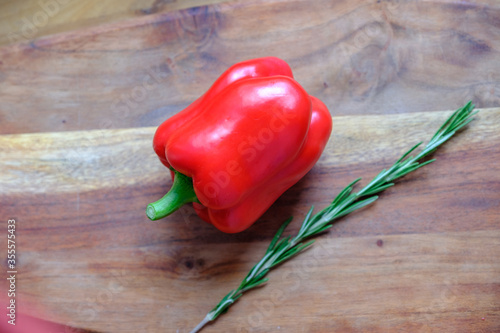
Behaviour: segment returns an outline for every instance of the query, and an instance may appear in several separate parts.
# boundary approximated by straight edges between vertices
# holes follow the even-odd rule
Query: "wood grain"
[[[497,0],[482,0],[467,2],[450,0],[432,1],[335,1],[327,0],[307,1],[255,0],[217,3],[208,2],[203,6],[119,20],[8,45],[0,49],[0,132],[5,134],[156,126],[166,118],[186,106],[205,91],[220,73],[233,63],[249,58],[271,55],[283,58],[291,64],[297,79],[309,92],[325,101],[334,115],[403,113],[432,110],[445,110],[473,99],[479,107],[500,107],[500,80],[498,63],[500,46],[500,6]],[[122,8],[129,8],[133,3],[127,0]],[[98,6],[95,11],[109,10]]]
[[[419,140],[428,138],[447,116],[449,111],[432,112],[334,117],[334,129],[330,143],[320,161],[306,177],[281,197],[256,225],[243,233],[232,235],[222,234],[196,217],[192,209],[187,207],[158,223],[149,222],[143,212],[146,204],[162,195],[171,186],[167,173],[157,160],[150,145],[154,128],[121,129],[4,135],[0,136],[0,216],[16,219],[18,225],[20,302],[37,304],[47,310],[46,318],[62,324],[102,332],[189,332],[226,292],[235,286],[262,254],[281,222],[290,215],[297,216],[288,232],[295,232],[310,205],[322,208],[347,183],[360,176],[367,180]],[[500,231],[498,227],[500,212],[500,108],[482,110],[473,122],[435,154],[437,161],[400,181],[373,205],[341,220],[310,250],[271,273],[268,285],[247,295],[216,323],[208,326],[204,332],[493,332],[500,328]]]
[[[17,43],[59,33],[78,30],[119,21],[152,14],[172,11],[223,2],[225,0],[184,0],[180,1],[170,0],[88,0],[84,2],[80,2],[73,0],[25,0],[23,1],[6,1],[0,2],[0,46]]]
[[[112,0],[76,2],[69,0],[28,0],[0,2],[0,145],[0,219],[17,219],[18,263],[18,311],[71,327],[70,332],[189,332],[226,293],[237,284],[260,257],[283,220],[292,215],[296,218],[287,232],[296,233],[309,206],[324,207],[347,183],[360,176],[367,181],[419,140],[428,138],[450,112],[471,99],[483,110],[467,128],[435,154],[437,161],[400,181],[384,193],[375,204],[340,220],[308,251],[271,273],[269,285],[248,294],[206,332],[500,332],[500,70],[500,6],[497,0],[456,1],[452,0],[394,1],[216,0]],[[151,141],[156,125],[200,96],[221,72],[236,61],[266,55],[278,56],[290,62],[297,80],[312,94],[324,100],[334,117],[334,132],[322,159],[304,179],[287,191],[251,229],[236,235],[224,235],[199,219],[190,206],[155,224],[145,217],[145,205],[163,195],[170,186],[170,178],[153,153]],[[2,278],[0,303],[4,304],[6,280]],[[6,248],[6,237],[0,237],[0,247]],[[66,4],[48,11],[54,2]]]

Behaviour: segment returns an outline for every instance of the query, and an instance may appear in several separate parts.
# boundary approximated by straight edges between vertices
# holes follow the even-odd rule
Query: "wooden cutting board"
[[[295,234],[309,207],[324,208],[346,184],[361,176],[363,185],[417,142],[428,140],[453,109],[472,99],[482,110],[471,124],[433,155],[437,161],[400,180],[372,205],[341,219],[309,250],[270,273],[268,285],[248,293],[205,332],[500,332],[500,125],[499,6],[497,1],[456,2],[451,0],[402,2],[374,1],[210,1],[210,5],[182,10],[161,11],[153,15],[131,15],[129,19],[76,25],[74,30],[62,29],[60,34],[41,36],[0,47],[0,218],[6,227],[8,218],[17,220],[17,297],[20,311],[87,332],[189,332],[226,293],[237,287],[250,268],[260,259],[277,229],[288,216],[296,217],[286,233]],[[169,174],[156,157],[150,144],[157,125],[201,94],[223,70],[236,61],[264,55],[280,56],[291,64],[298,81],[327,104],[333,113],[333,135],[320,161],[303,180],[287,191],[251,229],[236,235],[223,234],[199,219],[190,206],[159,222],[150,222],[145,215],[145,206],[163,195],[171,185]],[[1,279],[2,303],[6,296],[6,279]],[[7,249],[6,236],[0,238],[0,248]],[[4,259],[1,269],[8,270]]]
[[[190,206],[159,222],[150,222],[145,215],[145,206],[160,197],[170,186],[168,173],[153,153],[150,142],[155,128],[6,135],[0,137],[2,172],[0,176],[2,216],[17,220],[19,288],[19,301],[41,306],[47,319],[100,332],[187,332],[230,290],[234,288],[263,253],[280,224],[291,215],[297,217],[287,232],[294,235],[310,205],[322,208],[349,182],[359,176],[367,181],[420,139],[428,138],[449,113],[445,111],[396,115],[349,116],[335,117],[331,141],[320,161],[306,177],[282,196],[257,224],[243,233],[232,235],[223,234],[197,218]],[[269,285],[249,293],[215,324],[207,327],[206,332],[320,332],[417,331],[492,332],[499,328],[500,232],[499,228],[500,198],[500,108],[482,110],[472,124],[435,154],[436,162],[406,177],[371,206],[341,220],[308,251],[270,273]]]

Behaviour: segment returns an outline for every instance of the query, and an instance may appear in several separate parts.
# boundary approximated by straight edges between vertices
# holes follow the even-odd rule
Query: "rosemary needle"
[[[281,238],[283,232],[292,219],[291,217],[280,227],[263,257],[250,271],[237,288],[229,292],[190,333],[195,333],[199,331],[208,323],[215,320],[222,314],[247,291],[262,285],[269,280],[265,277],[271,269],[298,254],[311,245],[315,240],[308,240],[330,228],[335,220],[372,203],[379,198],[375,195],[394,185],[393,181],[406,175],[434,161],[433,159],[424,162],[420,161],[434,152],[437,148],[448,140],[460,129],[467,125],[478,111],[473,112],[474,106],[470,101],[465,106],[457,110],[448,118],[434,135],[426,146],[415,156],[410,156],[422,143],[417,144],[400,157],[389,169],[384,169],[363,188],[357,192],[352,192],[353,186],[362,179],[359,178],[347,185],[327,207],[313,215],[313,206],[308,212],[297,235]]]

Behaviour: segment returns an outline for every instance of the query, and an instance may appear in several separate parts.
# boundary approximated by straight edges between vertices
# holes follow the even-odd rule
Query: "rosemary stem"
[[[229,307],[247,291],[260,286],[267,281],[266,275],[271,269],[298,254],[311,245],[314,239],[304,244],[300,242],[318,235],[331,227],[335,220],[372,203],[379,198],[375,195],[394,185],[393,181],[430,163],[435,160],[421,161],[449,139],[460,129],[469,123],[477,112],[472,112],[475,106],[470,102],[463,107],[457,110],[448,118],[434,135],[426,146],[415,157],[409,156],[421,143],[414,146],[404,154],[388,169],[383,170],[364,187],[356,193],[351,193],[353,187],[360,179],[353,181],[340,192],[330,205],[312,216],[313,206],[308,212],[296,236],[289,236],[282,238],[282,233],[290,222],[291,218],[284,222],[274,237],[264,256],[250,271],[237,289],[232,291],[223,298],[190,333],[196,333],[205,325],[227,311]]]
[[[200,331],[205,325],[211,321],[213,320],[210,318],[210,314],[207,314],[203,320],[189,333],[196,333]]]

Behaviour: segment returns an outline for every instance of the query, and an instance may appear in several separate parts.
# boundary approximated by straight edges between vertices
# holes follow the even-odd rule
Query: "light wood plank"
[[[13,195],[23,193],[39,194],[49,192],[53,194],[82,192],[143,184],[154,184],[166,172],[151,148],[155,127],[129,129],[43,133],[0,136],[0,159],[2,163],[0,178],[0,183],[4,185],[3,195]],[[349,167],[354,164],[377,163],[394,160],[419,139],[430,137],[452,111],[428,112],[387,116],[375,115],[351,117],[346,116],[334,117],[332,136],[318,166],[332,169]],[[481,146],[500,141],[500,132],[493,124],[500,124],[500,109],[485,109],[477,116],[478,120],[473,125],[474,129],[464,133],[460,143],[449,143],[464,154],[473,144],[477,150]]]

